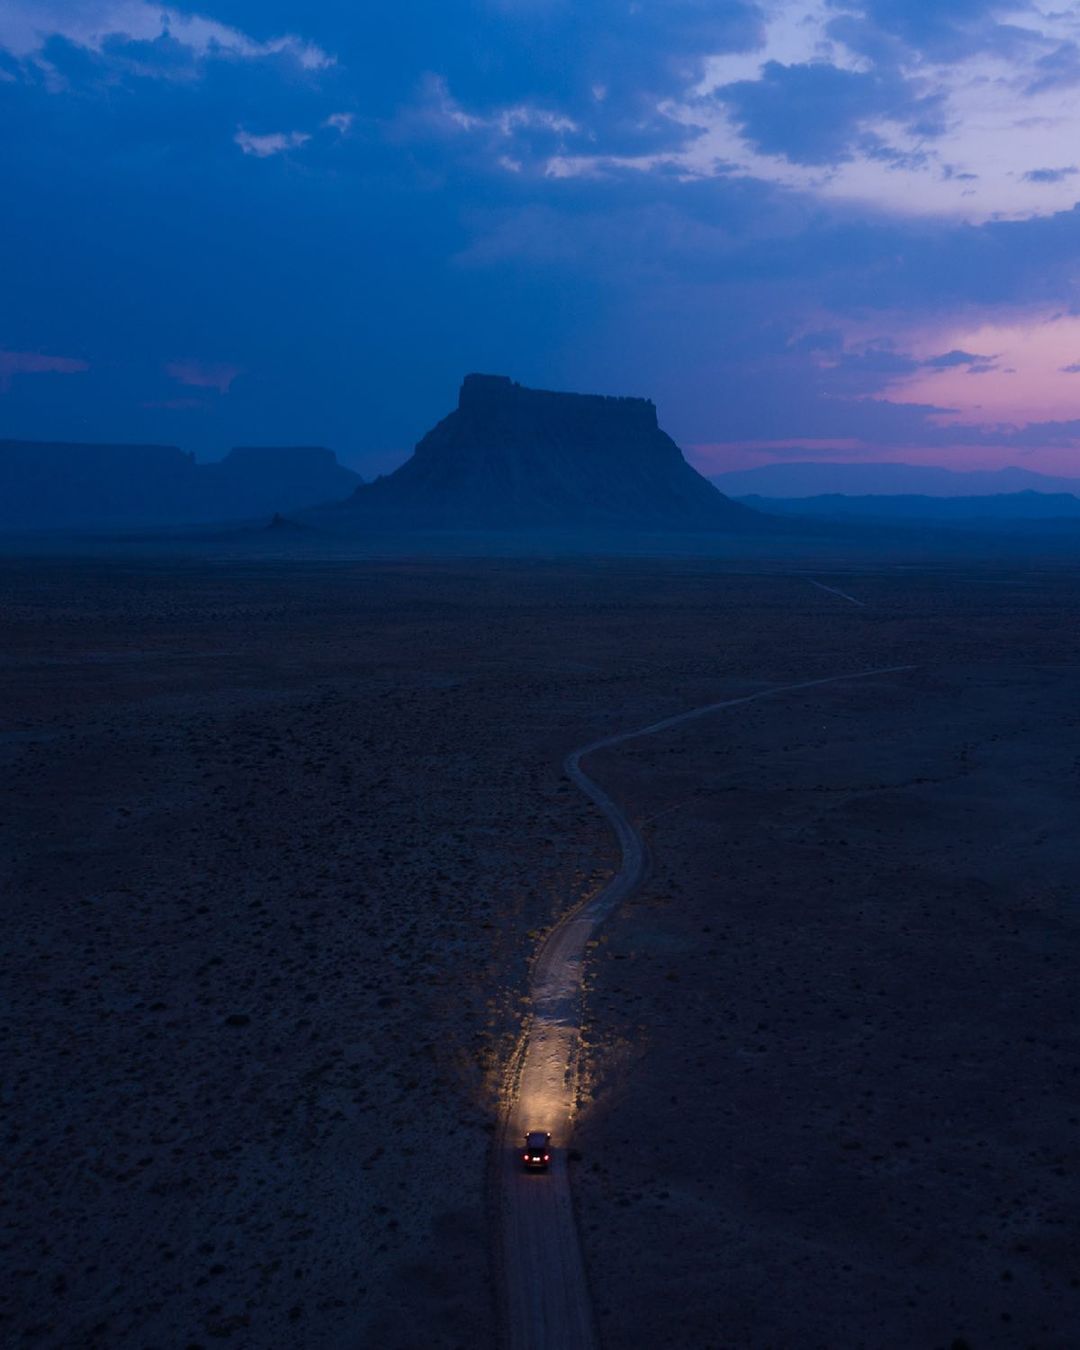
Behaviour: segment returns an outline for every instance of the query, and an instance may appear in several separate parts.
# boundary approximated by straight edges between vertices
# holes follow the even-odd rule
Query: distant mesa
[[[12,531],[104,529],[135,525],[156,526],[265,520],[276,512],[285,514],[348,496],[361,480],[358,475],[338,463],[332,451],[319,447],[236,447],[217,463],[197,463],[192,455],[168,445],[118,445],[0,440],[0,529]]]
[[[765,513],[811,520],[854,522],[967,524],[991,527],[1017,522],[1063,521],[1080,519],[1080,500],[1074,494],[1026,490],[1019,492],[964,496],[917,494],[887,494],[865,495],[825,494],[812,497],[784,497],[768,498],[753,494],[742,499],[744,503]]]
[[[421,439],[412,457],[394,473],[358,488],[346,502],[318,513],[319,522],[340,528],[464,530],[568,529],[709,530],[767,530],[781,525],[729,500],[687,463],[675,442],[658,427],[655,405],[647,399],[556,392],[526,388],[504,376],[471,374],[464,378],[457,407]]]
[[[271,512],[290,516],[303,508],[343,499],[362,481],[359,475],[339,463],[333,450],[317,446],[240,446],[232,449],[220,462],[198,466],[204,480],[202,487],[206,503],[220,514],[217,519],[251,518]]]
[[[810,498],[833,494],[853,496],[892,496],[971,497],[1024,493],[1080,493],[1080,479],[1048,475],[1014,465],[994,470],[957,470],[940,466],[869,460],[848,462],[795,460],[772,463],[712,475],[711,482],[732,497],[756,496],[762,498]]]

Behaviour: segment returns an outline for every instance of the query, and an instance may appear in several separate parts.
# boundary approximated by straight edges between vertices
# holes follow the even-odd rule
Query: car
[[[550,1144],[551,1136],[549,1132],[536,1130],[528,1132],[525,1137],[524,1149],[522,1153],[522,1161],[526,1169],[545,1169],[549,1166],[551,1159]]]

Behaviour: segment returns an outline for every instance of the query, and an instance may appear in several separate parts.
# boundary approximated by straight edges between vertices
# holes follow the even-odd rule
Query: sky
[[[212,458],[236,444],[325,444],[367,477],[392,468],[453,404],[464,372],[502,373],[533,386],[653,397],[663,425],[706,472],[790,459],[902,460],[961,468],[1012,465],[1080,476],[1080,5],[951,0],[462,0],[208,0],[193,7],[128,0],[0,0],[0,437],[172,443]]]

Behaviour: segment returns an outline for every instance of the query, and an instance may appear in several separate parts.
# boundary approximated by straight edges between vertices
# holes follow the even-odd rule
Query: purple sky
[[[0,327],[0,436],[175,442],[209,456],[237,443],[326,443],[365,474],[391,467],[452,403],[466,370],[502,372],[531,385],[653,396],[664,424],[702,467],[737,467],[786,458],[880,459],[1080,472],[1080,9],[967,0],[806,0],[760,5],[744,0],[398,0],[393,6],[284,0],[210,0],[200,9],[137,0],[4,0],[0,7],[0,98],[3,102]]]

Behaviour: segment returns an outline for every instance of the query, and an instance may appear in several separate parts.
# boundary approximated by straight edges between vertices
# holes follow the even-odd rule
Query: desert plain
[[[618,860],[605,822],[564,779],[562,761],[574,746],[707,703],[787,683],[899,665],[913,669],[766,698],[594,756],[589,767],[645,833],[650,873],[590,951],[572,1181],[600,1337],[610,1347],[1067,1349],[1080,1325],[1080,1032],[1077,1028],[1080,576],[1068,562],[777,563],[712,560],[35,559],[0,562],[4,907],[4,1180],[0,1226],[0,1336],[5,1344],[50,1347],[495,1347],[498,1335],[490,1192],[490,1144],[506,1062],[525,1013],[529,960],[552,922],[602,884]]]

